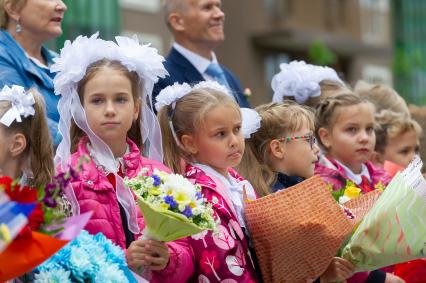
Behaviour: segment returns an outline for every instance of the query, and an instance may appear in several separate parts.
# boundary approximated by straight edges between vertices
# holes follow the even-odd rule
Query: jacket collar
[[[100,164],[96,164],[95,160],[92,156],[87,162],[82,162],[82,172],[80,175],[81,180],[85,186],[94,190],[107,190],[114,189],[112,185],[107,178],[108,173],[117,173],[115,172],[106,172],[104,167]],[[121,168],[127,177],[131,178],[137,175],[143,167],[142,160],[139,149],[135,143],[129,139],[126,140],[129,146],[129,152],[125,154],[122,158],[123,160],[124,168]],[[87,146],[89,140],[87,136],[84,136],[80,141],[78,145],[78,150],[79,156],[91,156]],[[117,167],[117,172],[119,169]]]
[[[272,188],[273,193],[274,192],[291,187],[295,185],[304,181],[304,178],[297,176],[290,176],[282,173],[278,173],[277,177],[277,181],[274,184]]]
[[[168,56],[167,60],[169,60],[175,64],[180,66],[181,70],[182,70],[183,74],[188,82],[195,82],[204,81],[204,78],[203,78],[201,73],[197,70],[191,62],[174,48],[172,48],[169,55]]]

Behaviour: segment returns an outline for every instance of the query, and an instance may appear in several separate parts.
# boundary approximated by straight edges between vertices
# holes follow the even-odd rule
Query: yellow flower
[[[159,188],[155,187],[153,187],[149,192],[151,195],[156,196],[160,195],[160,193],[161,193]]]
[[[375,189],[380,190],[378,191],[383,192],[385,188],[381,181],[380,181],[375,185]]]
[[[345,189],[344,194],[344,196],[350,199],[353,199],[359,197],[361,193],[361,189],[356,187],[355,185],[350,185]]]

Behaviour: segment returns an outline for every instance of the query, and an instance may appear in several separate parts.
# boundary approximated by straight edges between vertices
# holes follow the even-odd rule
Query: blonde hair
[[[27,1],[28,0],[0,0],[0,28],[2,29],[6,29],[10,19],[9,16],[6,11],[5,6],[8,3],[6,2],[10,2],[13,7],[18,10],[21,10],[25,5]]]
[[[368,100],[352,92],[347,92],[349,93],[341,94],[336,96],[332,96],[327,98],[318,104],[315,114],[315,134],[319,144],[321,146],[322,150],[326,151],[327,149],[322,142],[320,137],[318,133],[320,128],[323,128],[331,130],[334,126],[334,124],[337,118],[340,108],[344,107],[348,107],[364,103],[371,105],[374,110],[374,105]]]
[[[229,96],[219,91],[208,88],[201,88],[193,90],[188,94],[178,100],[175,104],[174,108],[170,105],[164,106],[158,113],[158,117],[160,124],[163,142],[164,163],[175,172],[182,172],[182,159],[187,162],[191,162],[192,157],[191,154],[184,150],[178,142],[180,143],[182,135],[187,134],[195,134],[199,128],[203,125],[206,116],[214,107],[229,105],[233,107],[240,114],[239,105]],[[175,139],[171,128],[169,122],[171,120],[177,140]]]
[[[287,136],[299,130],[306,124],[314,131],[314,114],[308,107],[300,105],[291,101],[286,101],[283,103],[271,103],[259,106],[255,109],[262,118],[261,127],[246,140],[246,148],[241,162],[237,169],[238,172],[252,184],[259,196],[269,195],[271,186],[276,182],[277,174],[271,166],[269,158],[269,145],[272,140]]]
[[[34,89],[27,91],[34,96],[35,102],[34,106],[35,112],[34,116],[30,116],[26,118],[22,117],[22,121],[18,122],[14,121],[9,127],[3,126],[7,134],[11,134],[20,133],[24,135],[27,143],[26,149],[23,154],[27,155],[30,161],[30,166],[33,176],[29,184],[31,186],[38,187],[50,183],[54,174],[53,151],[53,146],[46,118],[44,98]],[[10,102],[2,101],[0,104],[0,110],[2,116],[11,106]]]
[[[386,85],[382,84],[370,84],[361,80],[356,83],[354,91],[362,97],[366,98],[375,105],[376,111],[378,114],[383,110],[390,110],[396,112],[402,113],[408,116],[410,115],[409,112],[408,107],[404,99],[392,88]]]
[[[409,131],[415,131],[415,132],[419,138],[422,133],[422,129],[418,123],[403,113],[394,112],[389,110],[384,110],[374,116],[378,125],[379,126],[375,129],[376,137],[376,141],[375,150],[380,153],[384,153],[385,148],[389,139],[392,138],[397,137]]]
[[[79,81],[77,90],[80,100],[81,104],[83,105],[85,87],[88,81],[90,81],[97,73],[99,71],[104,68],[110,68],[119,72],[129,79],[131,83],[132,91],[132,96],[136,105],[138,103],[142,103],[140,99],[140,89],[139,87],[142,82],[136,72],[130,71],[118,61],[113,61],[104,59],[95,62],[88,66],[85,76]],[[141,152],[143,148],[141,132],[141,119],[136,119],[132,124],[127,136],[138,146]],[[87,134],[77,126],[74,121],[72,121],[71,128],[71,152],[75,152],[78,144],[81,138]]]

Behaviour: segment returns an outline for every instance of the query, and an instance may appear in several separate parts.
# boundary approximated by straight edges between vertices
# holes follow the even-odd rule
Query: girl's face
[[[417,134],[414,130],[410,130],[405,132],[400,135],[390,138],[388,138],[387,144],[384,149],[383,160],[391,161],[405,168],[419,151],[419,140]]]
[[[316,144],[312,129],[311,130],[308,126],[306,122],[299,130],[285,137],[278,139],[280,148],[279,151],[284,153],[281,155],[275,155],[275,171],[286,174],[286,175],[297,176],[307,179],[313,176],[314,172],[315,163],[318,159],[319,148]],[[274,151],[273,147],[270,151]]]
[[[231,105],[224,105],[215,107],[207,113],[204,122],[195,135],[184,135],[182,139],[186,148],[190,151],[197,162],[210,166],[222,175],[227,176],[229,167],[236,167],[241,161],[245,146],[244,139],[241,129],[241,113]]]
[[[117,147],[117,144],[121,144],[126,142],[127,133],[131,127],[133,122],[138,118],[139,110],[139,103],[135,103],[132,93],[132,85],[130,80],[121,72],[109,67],[103,67],[97,71],[92,78],[88,80],[84,88],[83,100],[83,104],[88,124],[94,133],[100,138],[112,149]]]
[[[369,160],[374,150],[376,139],[374,129],[374,110],[373,106],[367,103],[359,103],[361,104],[351,106],[337,107],[336,115],[334,123],[329,129],[323,128],[319,129],[319,135],[323,144],[327,149],[327,154],[331,157],[341,162],[356,174],[361,172],[361,165]]]

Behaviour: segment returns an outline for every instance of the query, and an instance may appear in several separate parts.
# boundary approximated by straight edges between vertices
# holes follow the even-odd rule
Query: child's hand
[[[390,273],[386,273],[386,278],[385,283],[405,283],[405,281],[399,277]]]
[[[355,268],[356,268],[352,263],[344,259],[338,257],[334,257],[324,273],[320,276],[320,281],[321,283],[326,282],[339,282],[351,277],[355,272]]]
[[[132,242],[127,250],[127,262],[130,268],[136,271],[142,266],[149,268],[156,271],[163,270],[167,265],[169,261],[169,251],[168,247],[165,243],[153,240],[145,240],[139,239]]]

